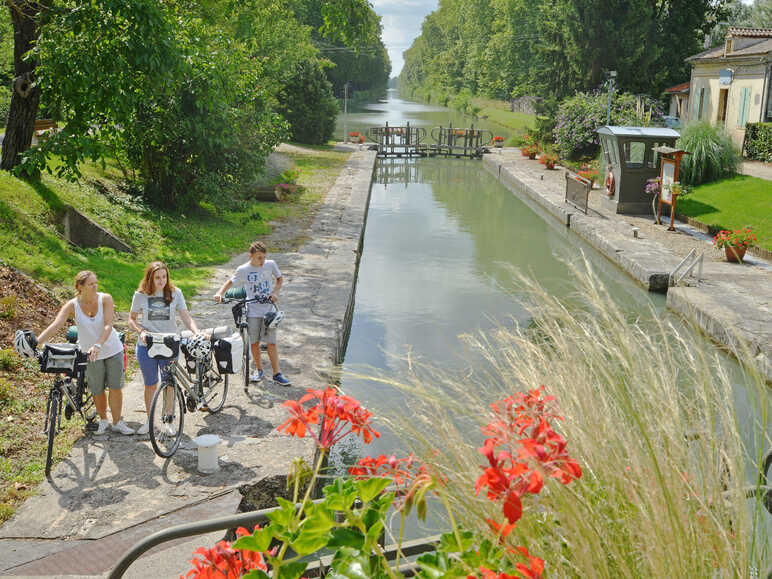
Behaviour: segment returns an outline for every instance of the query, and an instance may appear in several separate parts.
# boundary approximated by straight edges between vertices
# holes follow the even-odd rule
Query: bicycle
[[[235,304],[232,308],[232,313],[236,328],[243,340],[243,352],[242,371],[243,385],[245,392],[248,391],[248,387],[250,382],[250,362],[251,352],[247,318],[247,307],[249,303],[273,303],[266,297],[246,298],[246,291],[243,287],[235,289],[228,289],[220,303],[225,304],[235,302]]]
[[[54,343],[44,344],[43,348],[35,353],[42,372],[55,374],[55,379],[49,391],[47,399],[44,432],[47,436],[47,445],[44,476],[50,477],[55,437],[61,429],[62,402],[65,402],[64,415],[68,421],[77,410],[86,424],[86,431],[93,431],[97,430],[96,412],[90,390],[86,387],[85,370],[88,360],[87,355],[77,347],[77,328],[71,327],[66,334],[67,343]]]
[[[147,343],[150,353],[153,343],[162,343],[168,351],[168,355],[155,356],[173,361],[162,369],[161,382],[152,399],[149,415],[151,445],[158,456],[165,458],[172,456],[177,450],[181,440],[186,412],[205,411],[215,414],[223,408],[227,396],[228,386],[228,374],[219,372],[215,358],[214,347],[204,358],[195,358],[188,350],[188,345],[194,336],[189,331],[181,334],[149,334]],[[227,337],[227,328],[219,327],[202,331],[213,345],[219,340]],[[180,349],[183,355],[179,356]]]

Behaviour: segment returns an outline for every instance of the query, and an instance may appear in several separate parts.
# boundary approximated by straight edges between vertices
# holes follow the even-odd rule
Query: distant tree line
[[[0,78],[7,89],[0,91],[0,112],[7,118],[1,168],[32,176],[46,170],[74,180],[80,176],[79,166],[86,160],[114,159],[149,202],[164,206],[184,206],[201,199],[213,199],[236,193],[259,174],[269,153],[281,140],[290,138],[309,143],[325,143],[332,135],[338,108],[334,97],[336,85],[349,80],[362,90],[386,86],[391,67],[380,37],[380,21],[367,0],[172,0],[161,2],[154,0],[7,0],[8,9],[0,19]],[[44,117],[55,119],[61,128],[38,146],[31,147],[34,119]]]
[[[528,94],[544,97],[546,104],[555,103],[579,91],[592,91],[602,86],[611,70],[617,71],[617,85],[621,90],[658,96],[666,87],[686,81],[691,73],[684,59],[703,50],[705,38],[722,23],[771,26],[772,0],[757,0],[749,7],[736,0],[624,0],[620,2],[601,0],[544,0],[537,2],[522,0],[442,0],[438,9],[425,18],[421,34],[404,54],[405,63],[399,78],[400,90],[406,95],[443,103],[465,90],[477,95],[506,99]]]

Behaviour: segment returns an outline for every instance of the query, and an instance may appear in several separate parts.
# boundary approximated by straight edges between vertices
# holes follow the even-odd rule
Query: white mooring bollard
[[[216,434],[204,434],[193,439],[198,448],[198,468],[199,472],[208,474],[215,472],[219,469],[218,454],[218,447],[221,440]]]

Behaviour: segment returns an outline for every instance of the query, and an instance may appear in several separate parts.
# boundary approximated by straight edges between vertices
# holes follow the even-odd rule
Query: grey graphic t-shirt
[[[248,262],[238,267],[231,279],[232,284],[237,287],[242,286],[246,289],[247,298],[268,298],[272,292],[275,285],[275,280],[282,275],[275,261],[266,259],[263,265],[259,267],[254,266]],[[261,317],[273,307],[268,304],[262,304],[253,302],[248,304],[248,317]]]
[[[169,305],[164,300],[162,292],[158,292],[154,295],[150,296],[138,291],[134,293],[130,311],[140,314],[140,325],[147,331],[157,333],[177,333],[176,312],[188,309],[182,293],[177,287],[172,294],[172,300]]]

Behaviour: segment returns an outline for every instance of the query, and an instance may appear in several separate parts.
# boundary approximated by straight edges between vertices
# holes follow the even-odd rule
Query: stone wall
[[[62,223],[64,227],[64,234],[66,239],[71,243],[79,247],[87,248],[100,247],[110,247],[122,252],[133,252],[132,248],[108,231],[81,213],[76,209],[69,205],[65,205],[62,216]]]

